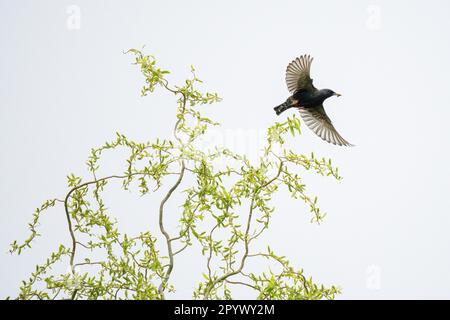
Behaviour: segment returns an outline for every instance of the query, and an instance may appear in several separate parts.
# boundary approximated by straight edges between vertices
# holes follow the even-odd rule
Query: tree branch
[[[164,299],[164,291],[173,269],[174,261],[174,255],[172,249],[171,238],[166,230],[165,230],[163,218],[164,218],[164,206],[165,204],[180,184],[183,178],[185,170],[185,165],[183,160],[181,163],[181,171],[179,176],[176,182],[170,189],[166,195],[163,199],[160,205],[159,212],[159,224],[160,230],[166,239],[167,246],[169,259],[169,265],[167,270],[158,289],[159,294],[161,295],[162,299]]]

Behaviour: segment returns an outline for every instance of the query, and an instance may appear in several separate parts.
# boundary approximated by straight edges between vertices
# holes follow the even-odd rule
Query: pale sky
[[[328,114],[343,137],[357,146],[352,148],[337,147],[323,142],[304,126],[302,137],[289,142],[292,149],[307,154],[311,152],[332,158],[344,179],[340,182],[310,174],[305,175],[309,193],[318,195],[320,208],[329,214],[321,226],[309,223],[309,214],[305,205],[282,194],[273,200],[277,207],[271,231],[261,240],[310,275],[319,283],[339,285],[343,290],[341,299],[450,298],[450,173],[449,130],[446,122],[450,115],[448,80],[450,72],[449,1],[209,1],[48,1],[0,1],[0,116],[1,172],[0,297],[16,294],[18,286],[59,242],[69,244],[62,208],[50,211],[39,225],[43,236],[37,240],[33,249],[18,257],[7,254],[8,244],[27,235],[26,226],[34,209],[45,199],[64,196],[66,174],[73,172],[88,177],[84,164],[91,148],[113,139],[116,130],[138,141],[170,136],[176,106],[172,98],[159,92],[144,99],[139,96],[142,78],[131,58],[121,53],[129,48],[146,46],[145,51],[156,56],[161,66],[173,72],[168,78],[176,83],[187,77],[192,63],[209,90],[219,92],[224,102],[205,108],[208,115],[223,124],[215,136],[251,156],[255,143],[251,137],[263,133],[270,124],[296,112],[290,110],[278,118],[272,110],[289,96],[283,76],[287,64],[300,54],[311,54],[315,58],[311,71],[316,87],[333,89],[344,96],[330,99],[324,104]],[[126,230],[141,229],[147,223],[156,230],[148,218],[156,209],[150,200],[122,192],[120,201],[111,195],[108,204],[117,212]],[[193,284],[191,275],[205,265],[187,254],[178,258],[173,280],[178,289],[172,298],[190,298]],[[105,162],[104,172],[113,173],[122,170],[120,161]],[[243,290],[236,293],[236,298],[251,298],[250,292]],[[234,142],[236,136],[249,138]]]

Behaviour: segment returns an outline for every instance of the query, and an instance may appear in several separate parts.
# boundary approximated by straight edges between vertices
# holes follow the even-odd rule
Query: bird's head
[[[336,96],[338,97],[342,95],[338,93],[337,93],[330,89],[322,89],[321,92],[322,90],[322,95],[326,98],[328,98],[332,96]]]

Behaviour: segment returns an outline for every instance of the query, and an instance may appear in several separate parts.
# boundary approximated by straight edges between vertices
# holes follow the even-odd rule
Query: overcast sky
[[[140,142],[157,137],[169,137],[175,110],[173,99],[160,93],[144,98],[139,96],[142,79],[131,58],[121,53],[129,48],[146,46],[146,52],[154,54],[162,67],[172,70],[169,80],[176,82],[187,76],[190,64],[194,64],[207,89],[219,92],[224,102],[207,108],[207,114],[223,124],[214,137],[240,152],[252,154],[255,144],[253,139],[277,119],[272,108],[287,99],[288,93],[284,80],[285,66],[297,56],[307,53],[313,55],[312,75],[317,88],[330,88],[342,94],[341,98],[331,98],[324,104],[328,114],[343,137],[357,146],[352,148],[337,147],[323,142],[304,126],[304,134],[289,146],[296,151],[331,157],[345,179],[340,182],[310,174],[306,176],[309,192],[318,195],[320,207],[329,214],[321,226],[310,224],[306,206],[285,196],[274,199],[277,208],[271,231],[262,240],[320,283],[340,285],[343,290],[342,298],[450,298],[450,184],[449,119],[450,26],[448,1],[206,1],[14,1],[0,0],[0,121],[1,171],[0,296],[15,295],[20,283],[58,242],[69,244],[62,208],[50,211],[41,224],[42,238],[35,242],[35,249],[19,257],[7,255],[8,244],[14,239],[23,239],[33,210],[45,199],[64,196],[66,174],[72,172],[87,176],[84,163],[91,148],[113,138],[117,130]],[[121,217],[126,229],[142,227],[152,209],[150,201],[124,193],[122,200],[109,199],[111,208],[120,212],[130,209],[137,211]],[[179,287],[173,298],[190,298],[193,284],[191,274],[204,265],[186,255],[179,257],[173,280]],[[114,173],[120,162],[108,162],[104,172]],[[250,291],[242,290],[235,297],[249,298]],[[281,118],[296,112],[290,109]]]

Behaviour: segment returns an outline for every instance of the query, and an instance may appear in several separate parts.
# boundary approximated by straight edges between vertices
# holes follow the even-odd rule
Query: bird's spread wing
[[[326,141],[335,145],[344,146],[353,146],[340,135],[333,126],[331,121],[327,115],[322,105],[312,108],[299,108],[300,113],[303,119],[309,128],[321,138]]]
[[[313,85],[313,81],[310,76],[310,71],[311,65],[313,58],[308,55],[304,55],[297,58],[290,63],[287,68],[286,73],[286,81],[288,88],[291,93],[294,93],[300,90],[306,90],[310,92],[313,92],[317,90]]]

